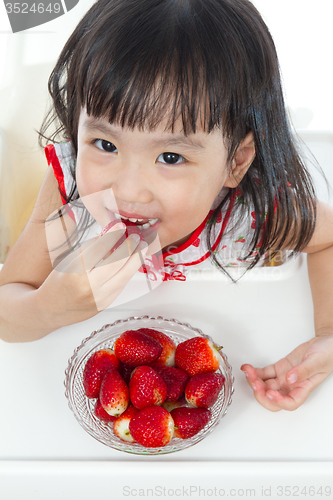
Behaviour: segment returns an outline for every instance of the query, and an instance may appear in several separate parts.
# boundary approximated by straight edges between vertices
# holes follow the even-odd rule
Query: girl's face
[[[215,130],[209,134],[202,131],[186,136],[181,131],[180,127],[173,133],[165,131],[163,124],[153,131],[133,130],[109,123],[107,120],[89,117],[83,109],[80,116],[78,131],[78,151],[76,177],[79,195],[95,201],[92,210],[85,204],[97,221],[104,226],[114,219],[114,213],[135,219],[158,219],[152,223],[158,234],[162,248],[166,250],[172,245],[177,246],[186,240],[206,217],[215,199],[226,182],[228,175],[226,164],[227,151],[223,143],[221,131]]]

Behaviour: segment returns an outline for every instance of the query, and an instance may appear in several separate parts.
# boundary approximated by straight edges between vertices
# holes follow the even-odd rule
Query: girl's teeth
[[[120,214],[114,213],[114,217],[117,219],[129,220],[131,222],[140,224],[144,219],[141,219],[129,218],[121,216]],[[158,220],[158,218],[154,218],[156,219],[150,219],[148,223],[143,224],[141,228],[146,229],[150,226],[154,225]]]
[[[141,219],[129,218],[128,220],[134,223],[141,222],[145,219]]]

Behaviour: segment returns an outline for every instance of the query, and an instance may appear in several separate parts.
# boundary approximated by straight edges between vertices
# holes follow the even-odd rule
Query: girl
[[[267,28],[255,7],[246,0],[99,0],[87,13],[68,40],[50,77],[49,88],[53,101],[53,108],[41,127],[40,136],[52,141],[45,150],[49,166],[33,214],[0,273],[0,336],[7,341],[26,341],[40,338],[57,328],[87,319],[114,302],[139,268],[151,277],[159,275],[164,279],[185,280],[187,270],[210,260],[226,274],[228,265],[241,265],[248,269],[263,263],[269,251],[273,253],[281,249],[308,253],[309,274],[314,302],[316,336],[273,365],[260,369],[244,364],[242,368],[258,402],[272,411],[296,409],[333,370],[333,210],[316,199],[310,178],[297,152],[286,115],[275,48]],[[54,258],[52,251],[66,248],[62,243],[69,244],[71,252]],[[237,234],[245,234],[240,253],[235,242]],[[47,131],[52,123],[57,123],[57,129],[50,138]],[[66,239],[61,242],[58,227],[64,228]],[[88,230],[89,237],[82,246],[78,244]],[[105,225],[107,229],[99,236],[91,237]],[[109,250],[114,244],[119,247],[111,255]],[[69,210],[60,209],[64,202]],[[142,254],[147,256],[142,267]]]

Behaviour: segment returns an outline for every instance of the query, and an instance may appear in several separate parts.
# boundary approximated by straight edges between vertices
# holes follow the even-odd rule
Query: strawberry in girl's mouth
[[[116,219],[120,220],[126,224],[130,223],[130,225],[134,224],[142,230],[148,229],[148,228],[153,226],[160,220],[157,218],[147,218],[129,217],[115,213],[113,213],[113,215]]]
[[[145,240],[149,243],[154,240],[157,234],[156,229],[161,221],[157,218],[142,218],[135,216],[126,216],[123,214],[116,213],[109,210],[108,211],[110,218],[110,224],[106,227],[113,227],[111,226],[118,222],[123,222],[126,226],[128,235],[135,233],[140,235],[141,239]],[[146,239],[149,237],[149,240]]]

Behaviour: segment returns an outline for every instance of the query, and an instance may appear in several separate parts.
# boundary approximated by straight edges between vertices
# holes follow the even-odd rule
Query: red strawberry
[[[133,417],[140,411],[130,404],[124,412],[120,416],[115,419],[113,426],[114,433],[121,439],[128,442],[135,442],[131,435],[129,429],[129,423],[132,417]]]
[[[113,416],[108,414],[104,409],[101,404],[99,399],[97,399],[94,411],[95,415],[100,419],[106,422],[112,422],[117,418]]]
[[[175,363],[176,367],[183,369],[192,376],[198,373],[216,371],[219,367],[220,355],[219,357],[218,347],[211,341],[203,337],[194,337],[177,345],[175,357]]]
[[[100,392],[100,401],[102,405],[106,412],[113,416],[118,416],[122,414],[126,409],[129,403],[129,390],[126,384],[117,370],[114,369],[107,372],[102,381]]]
[[[143,241],[143,237],[142,232],[140,228],[137,224],[132,222],[128,220],[123,220],[123,222],[126,226],[126,237],[128,237],[132,234],[138,234]]]
[[[115,342],[114,347],[115,354],[119,360],[128,365],[133,366],[137,366],[147,364],[156,361],[162,352],[162,346],[158,341],[136,330],[128,330],[121,334]]]
[[[120,220],[115,219],[115,220],[109,222],[102,230],[99,235],[100,236],[104,235],[105,234],[114,226],[118,224],[119,225],[119,229],[121,229],[122,225],[124,228],[124,224],[119,221]]]
[[[190,377],[184,370],[170,366],[162,365],[156,363],[151,366],[162,378],[166,384],[167,388],[167,394],[166,401],[176,401],[182,394],[185,388],[186,383]]]
[[[200,408],[209,408],[214,405],[224,384],[225,378],[221,373],[209,372],[197,374],[190,378],[185,389],[185,398],[188,403]]]
[[[161,376],[151,367],[143,365],[138,367],[134,370],[129,383],[130,397],[131,401],[136,408],[142,409],[148,406],[156,405],[160,405],[165,401],[167,394],[167,387]]]
[[[195,408],[182,407],[174,409],[170,413],[174,421],[175,428],[174,433],[175,437],[186,439],[191,437],[195,435],[204,428],[211,418],[211,414],[210,410],[202,408]]]
[[[134,440],[143,446],[148,447],[163,447],[170,441],[173,436],[174,430],[174,422],[169,412],[165,409],[159,406],[151,406],[145,408],[132,418],[129,423],[129,430]]]
[[[120,364],[114,353],[111,349],[106,348],[98,351],[93,354],[88,360],[85,366],[83,374],[83,384],[86,396],[89,398],[98,398],[100,389],[102,380],[106,372],[110,369],[118,369]]]
[[[158,362],[170,366],[174,366],[176,345],[172,339],[168,336],[162,332],[153,329],[147,328],[142,328],[137,331],[139,331],[158,341],[162,346],[162,352],[157,361]]]

